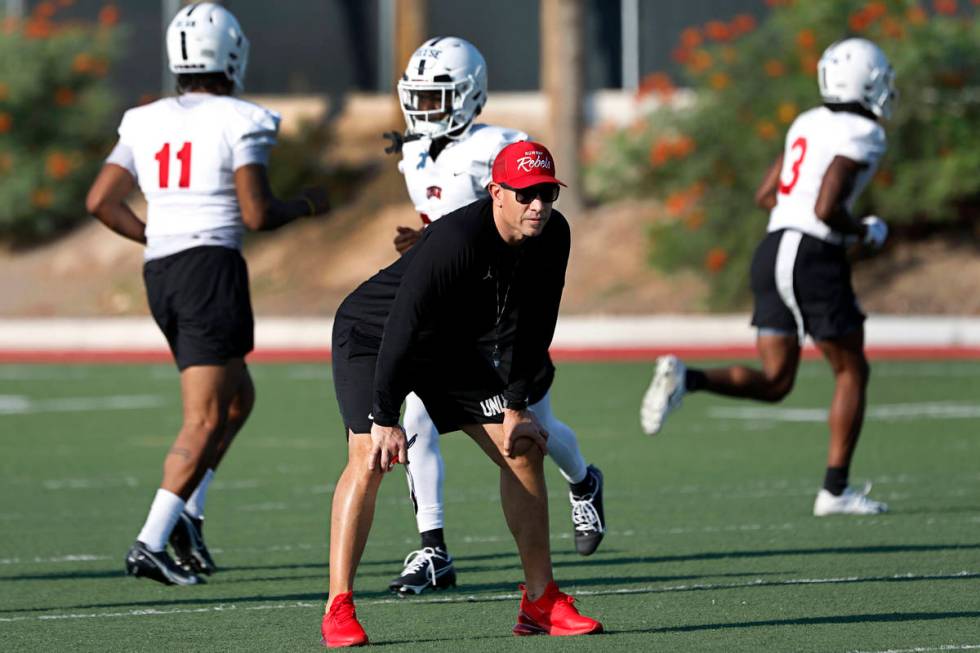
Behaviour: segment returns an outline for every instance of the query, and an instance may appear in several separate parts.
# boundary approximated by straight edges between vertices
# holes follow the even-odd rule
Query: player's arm
[[[767,171],[765,176],[755,194],[755,202],[757,206],[766,211],[771,211],[775,206],[777,202],[777,196],[779,181],[783,163],[783,153],[780,153],[774,162]]]
[[[125,201],[135,187],[135,181],[128,169],[108,162],[102,168],[89,190],[86,200],[86,210],[117,234],[141,244],[146,244],[145,223],[139,219]]]
[[[236,191],[244,224],[250,229],[257,231],[273,230],[298,218],[326,213],[330,207],[326,191],[321,188],[305,189],[298,198],[286,201],[277,199],[271,190],[265,165],[254,163],[238,167],[234,173]]]
[[[847,207],[846,202],[852,191],[858,175],[866,165],[843,156],[837,155],[833,160],[824,175],[815,205],[815,215],[832,229],[840,233],[858,235],[864,238],[866,226],[853,217]]]

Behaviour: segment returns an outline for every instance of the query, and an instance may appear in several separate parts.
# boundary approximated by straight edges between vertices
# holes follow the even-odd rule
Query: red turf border
[[[685,359],[716,359],[755,358],[756,352],[754,346],[682,346],[676,347],[661,346],[653,347],[553,348],[552,355],[556,361],[650,361],[662,354],[673,353]],[[141,350],[91,349],[87,350],[0,350],[0,364],[60,363],[65,364],[100,363],[168,363],[172,360],[169,351],[156,349]],[[866,349],[869,357],[876,360],[980,360],[980,347],[946,346],[873,346]],[[308,348],[304,349],[258,349],[247,358],[250,362],[329,362],[331,352],[326,348]],[[804,358],[816,358],[820,355],[812,346],[804,349]]]

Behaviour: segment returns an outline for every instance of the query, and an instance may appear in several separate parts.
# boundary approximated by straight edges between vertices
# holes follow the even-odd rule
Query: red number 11
[[[181,163],[181,168],[178,186],[181,188],[188,188],[190,182],[191,160],[191,143],[186,141],[176,155]],[[166,142],[159,151],[155,154],[155,158],[159,165],[158,174],[159,188],[168,188],[169,182],[170,144]]]

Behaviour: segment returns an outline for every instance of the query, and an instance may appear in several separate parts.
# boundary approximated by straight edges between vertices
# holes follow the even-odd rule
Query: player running
[[[241,255],[243,224],[253,230],[271,230],[299,217],[326,212],[326,194],[315,189],[292,201],[279,201],[270,190],[266,168],[279,126],[279,114],[231,96],[243,86],[250,45],[234,15],[219,5],[204,2],[182,8],[170,24],[166,37],[170,70],[177,75],[177,96],[126,111],[119,128],[119,140],[88,193],[87,209],[114,232],[145,245],[144,277],[150,310],[167,339],[180,373],[184,423],[165,459],[162,479],[143,527],[125,558],[126,573],[167,584],[194,585],[216,569],[202,536],[206,492],[218,466],[256,401],[254,386],[243,357],[253,349],[253,321],[246,265]],[[138,184],[148,203],[145,225],[130,209],[125,200]],[[175,558],[165,551],[169,539]]]
[[[684,393],[703,390],[727,396],[778,403],[791,391],[798,369],[803,338],[809,333],[830,365],[835,378],[835,390],[829,413],[830,442],[825,480],[813,506],[813,515],[882,513],[888,506],[867,496],[870,484],[859,490],[848,485],[850,465],[862,427],[870,368],[864,353],[864,319],[853,290],[845,246],[858,240],[875,249],[882,247],[889,232],[885,223],[875,215],[856,220],[851,211],[855,200],[872,177],[887,147],[880,120],[889,118],[895,94],[893,69],[880,49],[869,40],[854,38],[834,43],[825,50],[817,68],[823,105],[798,115],[786,136],[785,149],[769,170],[756,195],[757,204],[770,212],[767,234],[755,252],[751,268],[751,283],[754,301],[752,324],[758,328],[757,344],[762,370],[737,366],[704,370],[688,368],[674,356],[661,357],[642,403],[641,422],[646,434],[657,434],[670,411],[680,406]]]
[[[398,166],[422,223],[422,228],[400,227],[393,244],[401,254],[419,240],[425,226],[462,207],[488,196],[492,161],[508,143],[528,139],[528,135],[520,131],[474,122],[487,100],[487,72],[484,57],[470,42],[456,37],[436,37],[425,42],[414,52],[397,87],[407,127],[406,135],[388,134],[403,156]],[[456,585],[455,570],[445,542],[443,494],[444,468],[438,432],[420,398],[413,392],[406,399],[404,427],[410,441],[407,475],[422,545],[406,557],[404,569],[389,585],[391,591],[406,595]],[[536,377],[536,384],[529,398],[530,408],[548,435],[548,453],[569,485],[576,550],[584,556],[596,551],[606,531],[602,498],[603,477],[599,468],[587,464],[580,451],[575,432],[555,416],[550,406],[550,389],[555,370],[549,357]]]

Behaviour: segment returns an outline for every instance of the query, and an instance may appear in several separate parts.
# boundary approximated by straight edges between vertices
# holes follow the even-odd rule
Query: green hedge
[[[117,102],[105,77],[119,49],[118,11],[111,4],[103,8],[96,21],[58,21],[56,2],[36,3],[33,13],[23,20],[5,19],[0,29],[0,204],[0,240],[15,244],[32,242],[51,235],[85,218],[84,196],[115,136],[107,127],[117,112]]]
[[[753,194],[769,165],[781,150],[786,129],[798,113],[820,103],[815,66],[825,46],[847,36],[862,36],[877,41],[894,65],[900,97],[892,119],[886,125],[889,150],[874,181],[863,195],[859,212],[875,212],[891,224],[949,221],[964,204],[976,205],[980,187],[980,34],[975,18],[977,1],[957,5],[956,0],[937,0],[927,7],[910,0],[859,2],[827,0],[800,2],[769,0],[771,11],[761,25],[747,15],[684,30],[673,56],[684,68],[684,84],[694,91],[692,101],[665,103],[629,128],[608,134],[586,165],[587,189],[601,201],[627,196],[650,196],[662,199],[664,217],[651,228],[651,262],[664,269],[693,268],[702,270],[711,281],[710,308],[723,310],[743,306],[748,293],[747,274],[750,257],[765,228],[767,216],[753,206]],[[673,81],[661,72],[646,77],[638,95],[668,100],[678,92]]]

